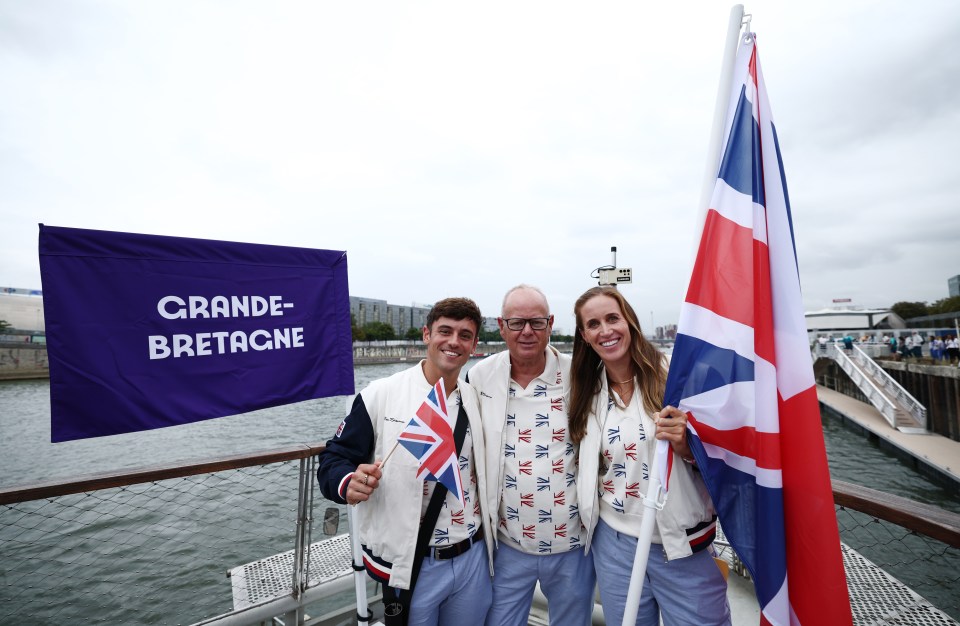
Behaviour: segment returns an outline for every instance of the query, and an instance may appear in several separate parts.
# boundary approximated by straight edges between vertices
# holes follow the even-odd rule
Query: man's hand
[[[382,461],[378,460],[373,464],[360,464],[352,475],[347,487],[345,498],[348,504],[354,505],[364,501],[368,500],[373,491],[379,486],[379,482],[382,475],[380,468]]]

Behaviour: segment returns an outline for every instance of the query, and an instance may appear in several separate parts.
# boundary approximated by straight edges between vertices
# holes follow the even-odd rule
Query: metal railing
[[[335,543],[340,539],[311,544],[315,507],[323,505],[313,499],[314,459],[323,446],[301,445],[262,453],[0,490],[0,542],[3,557],[0,569],[0,623],[62,624],[98,621],[151,624],[208,623],[252,624],[283,616],[285,624],[318,622],[306,619],[305,609],[321,597],[313,586],[317,547]],[[835,480],[834,493],[842,539],[955,618],[960,618],[960,515]],[[230,582],[224,575],[240,565],[291,552],[280,589],[270,598],[235,612]],[[353,602],[348,583],[341,595],[321,600],[321,613]],[[918,577],[918,565],[932,561],[935,567]],[[942,616],[933,622],[906,621],[901,623],[953,624]],[[941,615],[927,604],[927,613]]]
[[[876,380],[884,382],[884,389],[891,395],[895,397],[897,402],[907,410],[914,418],[920,428],[926,428],[927,420],[927,410],[874,360],[862,350],[860,346],[854,345],[853,350],[857,364],[861,367]]]
[[[896,416],[897,407],[889,397],[863,372],[855,361],[843,350],[832,344],[828,350],[829,356],[835,360],[841,368],[860,389],[869,402],[882,414],[891,427],[897,428]]]
[[[824,346],[815,345],[812,349],[813,360],[822,357],[833,359],[858,387],[865,397],[883,416],[891,427],[904,429],[910,432],[914,428],[920,431],[926,429],[927,419],[927,410],[889,374],[880,366],[859,346],[854,344],[850,354],[835,343]],[[902,411],[904,415],[909,414],[913,419],[913,423],[909,425],[897,423],[898,411]]]
[[[71,480],[0,490],[0,544],[4,556],[0,568],[0,623],[81,623],[104,620],[114,623],[189,623],[233,611],[230,582],[225,574],[236,565],[293,549],[297,556],[285,590],[291,600],[275,614],[295,615],[302,610],[301,598],[309,572],[309,551],[313,512],[314,460],[322,446],[300,445],[256,454],[228,457],[198,463],[148,468],[132,472],[89,476]]]

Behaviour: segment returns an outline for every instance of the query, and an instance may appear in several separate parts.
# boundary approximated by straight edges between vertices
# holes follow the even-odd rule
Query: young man
[[[550,624],[583,625],[591,622],[595,584],[592,557],[585,555],[576,493],[577,451],[570,439],[567,424],[566,402],[571,359],[548,345],[553,321],[545,295],[535,287],[520,285],[506,292],[498,325],[509,350],[487,358],[470,369],[467,378],[479,394],[487,449],[488,508],[498,512],[493,604],[485,622],[490,626],[526,625],[537,581],[548,601]]]
[[[458,380],[460,370],[476,347],[482,318],[474,301],[463,298],[449,298],[434,304],[422,332],[428,355],[418,365],[372,383],[358,395],[351,410],[320,457],[317,475],[323,495],[332,501],[360,504],[360,534],[367,571],[374,579],[384,583],[384,604],[388,615],[398,607],[397,600],[416,581],[408,606],[409,624],[473,624],[482,622],[491,602],[492,546],[492,518],[485,501],[485,455],[477,397],[470,386]],[[441,377],[447,393],[447,409],[452,419],[466,420],[467,426],[459,456],[464,504],[447,491],[435,523],[423,531],[429,534],[428,547],[417,555],[422,516],[426,515],[437,482],[417,480],[419,461],[405,449],[397,450],[381,470],[382,459],[395,447],[399,433],[405,428]]]

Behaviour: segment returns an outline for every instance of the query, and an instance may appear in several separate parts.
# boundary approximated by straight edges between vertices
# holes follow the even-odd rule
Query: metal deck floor
[[[919,595],[848,546],[842,544],[843,558],[855,624],[863,626],[960,626],[956,621],[932,605]],[[246,608],[284,595],[289,594],[292,576],[293,550],[231,569],[230,574],[235,610]],[[308,588],[330,586],[331,593],[344,590],[353,574],[349,536],[345,534],[311,544]],[[741,623],[744,616],[759,615],[751,583],[736,572],[743,571],[731,549],[718,546],[719,555],[731,565],[729,594],[735,623]]]

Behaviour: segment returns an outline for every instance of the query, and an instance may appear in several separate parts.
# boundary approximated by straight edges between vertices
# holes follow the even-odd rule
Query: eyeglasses
[[[545,330],[548,326],[550,319],[549,317],[542,317],[538,318],[508,318],[503,320],[509,330],[516,331],[523,331],[528,322],[532,330],[537,331]]]

